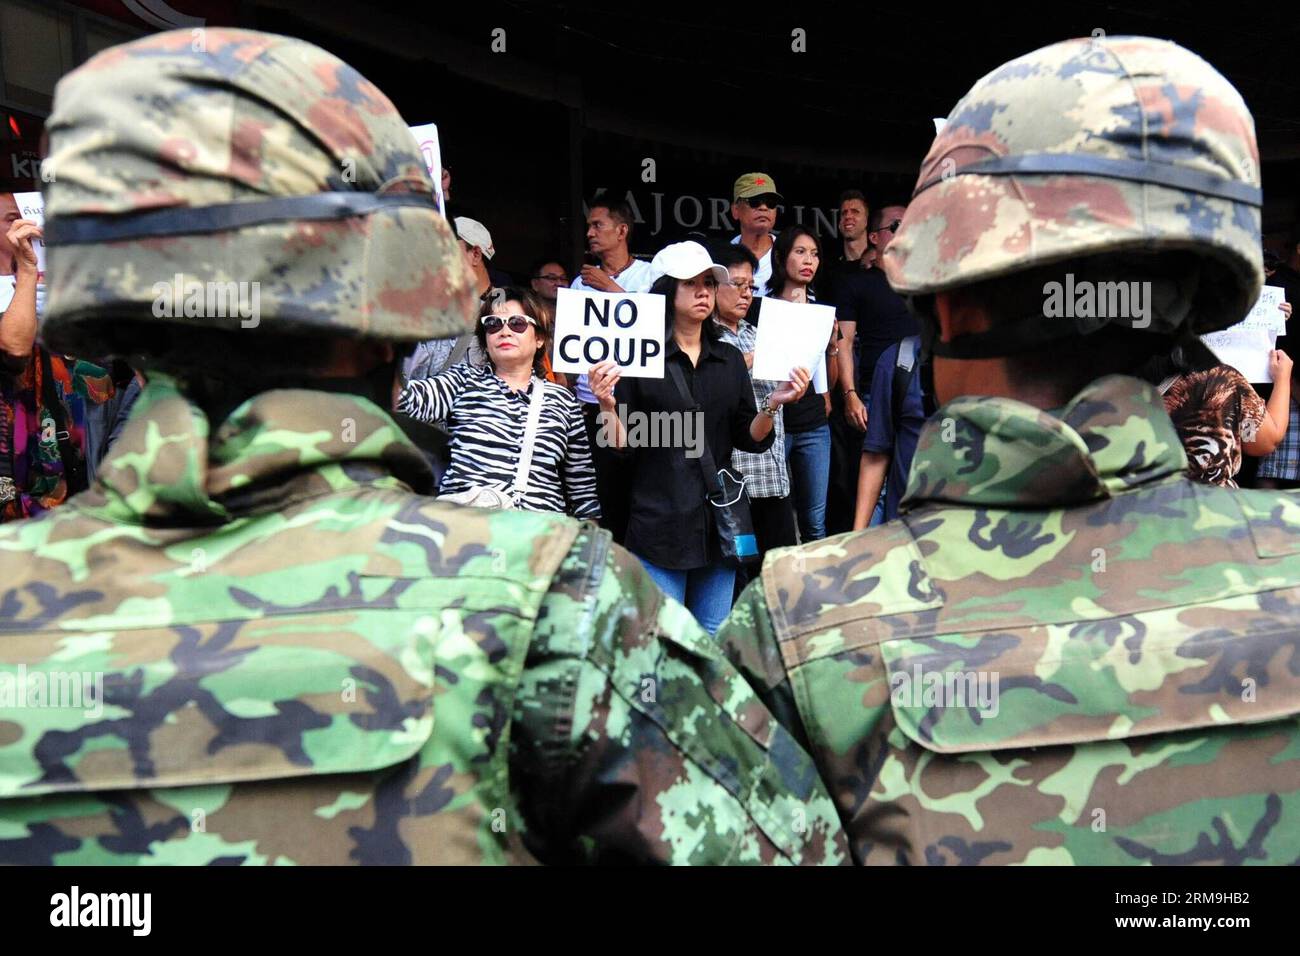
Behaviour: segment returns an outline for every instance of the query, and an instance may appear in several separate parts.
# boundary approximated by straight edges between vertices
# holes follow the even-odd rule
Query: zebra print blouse
[[[600,513],[596,492],[595,473],[580,405],[565,387],[533,377],[526,392],[515,392],[489,367],[460,363],[431,378],[410,381],[400,394],[396,410],[426,423],[444,422],[451,436],[450,449],[451,462],[440,486],[440,493],[458,493],[480,485],[507,492],[512,487],[523,440],[532,388],[546,388],[527,492],[516,505],[526,510],[566,513],[581,519],[597,519]]]

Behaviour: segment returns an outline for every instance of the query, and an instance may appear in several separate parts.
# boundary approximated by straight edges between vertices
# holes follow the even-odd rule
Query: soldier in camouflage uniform
[[[1187,480],[1184,450],[1156,392],[1144,381],[1122,374],[1169,350],[1179,336],[1224,328],[1242,318],[1261,289],[1259,161],[1252,118],[1237,91],[1206,62],[1171,43],[1139,37],[1056,44],[1010,62],[979,81],[957,105],[926,157],[906,216],[882,263],[888,278],[924,320],[940,408],[921,435],[899,521],[772,555],[718,635],[771,709],[811,751],[840,811],[857,863],[1000,864],[1300,863],[1300,501],[1283,493],[1209,488]],[[1127,310],[1101,281],[1147,281]],[[1057,307],[1053,282],[1073,283],[1073,316]],[[1083,302],[1087,282],[1120,304],[1103,310]]]
[[[683,608],[664,598],[637,563],[597,528],[556,515],[467,509],[434,501],[429,468],[386,413],[397,363],[415,342],[472,329],[470,280],[413,139],[388,98],[344,63],[305,42],[238,30],[164,33],[103,52],[59,83],[50,124],[52,182],[46,200],[51,290],[44,335],[61,350],[131,356],[150,382],[94,487],[59,510],[0,532],[0,863],[842,862],[845,836],[812,764]],[[260,311],[172,306],[173,282],[188,283],[257,282]]]

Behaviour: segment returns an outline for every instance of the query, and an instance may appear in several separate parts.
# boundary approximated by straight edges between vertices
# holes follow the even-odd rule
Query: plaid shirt
[[[790,490],[784,447],[784,431],[782,410],[778,408],[774,420],[775,437],[770,449],[758,455],[734,449],[731,462],[732,467],[746,478],[745,487],[750,498],[788,497]],[[734,346],[743,353],[753,352],[756,341],[756,328],[742,319],[736,332],[714,319],[722,341]],[[756,380],[750,378],[756,404],[759,408],[781,383]]]
[[[1293,481],[1300,480],[1300,406],[1293,397],[1290,404],[1289,421],[1286,433],[1273,452],[1263,458],[1258,467],[1257,477],[1272,478]]]

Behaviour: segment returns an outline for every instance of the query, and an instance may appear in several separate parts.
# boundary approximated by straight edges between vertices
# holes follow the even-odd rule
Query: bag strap
[[[702,471],[706,489],[706,495],[711,499],[716,495],[719,501],[725,498],[708,441],[707,433],[703,437],[701,453],[697,460]],[[699,410],[699,404],[687,387],[682,370],[677,363],[665,361],[665,365],[681,397],[687,412],[693,412]]]
[[[525,495],[528,490],[531,467],[544,399],[545,383],[534,376],[527,421],[519,460],[517,465],[514,483],[514,493],[519,496]]]
[[[916,371],[917,347],[920,339],[914,335],[900,339],[892,383],[892,405],[891,409],[894,431],[897,432],[902,421],[904,404]]]
[[[918,362],[919,336],[908,336],[900,341],[892,383],[892,419],[895,432],[900,429],[903,415],[903,408],[913,381],[917,374],[921,376],[920,387],[923,411],[927,419],[936,410],[931,384],[926,376],[929,369],[927,363]]]
[[[443,369],[449,368],[457,364],[465,358],[471,345],[475,339],[474,333],[465,333],[456,339],[454,346],[443,366]]]
[[[901,417],[901,410],[910,385],[915,364],[917,339],[910,336],[900,340],[892,383],[892,408],[895,426]]]

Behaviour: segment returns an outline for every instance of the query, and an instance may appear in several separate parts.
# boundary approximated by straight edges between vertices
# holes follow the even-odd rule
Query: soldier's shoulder
[[[548,579],[554,575],[584,526],[581,521],[556,513],[466,507],[425,496],[410,495],[388,520],[380,543],[388,547],[413,545],[427,553],[437,552],[439,560],[429,568],[439,567],[446,573],[469,572],[481,562],[485,570],[495,574],[519,573]]]
[[[636,556],[615,542],[609,532],[593,523],[573,521],[570,541],[550,585],[540,619],[536,640],[540,647],[555,651],[565,648],[614,662],[614,658],[631,652],[654,648],[666,641],[701,657],[714,658],[720,656],[717,648],[682,604],[667,599]]]
[[[897,520],[879,526],[769,552],[762,569],[763,590],[777,635],[784,638],[837,627],[854,620],[928,610],[941,603],[930,581],[922,548],[908,522]]]

